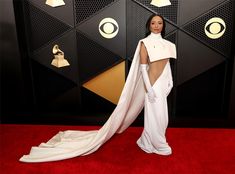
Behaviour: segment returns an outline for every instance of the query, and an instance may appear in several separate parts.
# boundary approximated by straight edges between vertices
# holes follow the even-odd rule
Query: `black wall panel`
[[[76,24],[78,24],[84,21],[88,18],[95,15],[96,14],[100,13],[98,12],[100,11],[107,6],[111,5],[114,2],[118,0],[98,0],[100,1],[92,0],[89,1],[85,0],[75,0],[75,8]]]
[[[172,23],[177,24],[177,20],[178,8],[179,1],[177,0],[171,0],[171,5],[169,6],[167,6],[160,8],[150,4],[151,2],[151,0],[135,0],[135,2],[136,2],[142,5],[142,6],[150,11],[155,12],[153,13],[158,13],[165,17],[168,22]]]
[[[0,123],[4,123],[8,121],[14,121],[18,117],[26,116],[31,115],[32,110],[31,99],[31,93],[32,95],[30,84],[30,77],[25,76],[23,72],[24,68],[27,67],[28,62],[24,62],[21,58],[20,53],[20,49],[23,43],[23,41],[21,45],[18,45],[18,41],[17,34],[16,24],[14,10],[13,1],[1,1],[0,10],[0,71]],[[24,85],[24,80],[29,81],[29,85]],[[21,40],[25,39],[23,36]]]
[[[105,70],[114,65],[122,60],[122,58],[114,53],[108,50],[102,46],[84,36],[84,35],[78,32],[77,33],[77,42],[79,46],[77,47],[78,53],[79,64],[80,78],[81,82],[85,82],[93,77],[94,77]]]
[[[107,49],[108,49],[114,53],[124,58],[126,57],[126,7],[126,2],[124,1],[115,1],[117,2],[111,4],[108,6],[104,8],[98,13],[94,16],[92,16],[82,23],[77,26],[77,30],[85,34],[90,38]],[[118,24],[118,33],[114,38],[110,39],[105,38],[98,32],[98,28],[99,29],[103,30],[102,25],[99,27],[99,23],[103,20],[101,19],[108,18],[106,17],[115,19],[115,20]],[[111,24],[115,27],[117,27],[116,24]],[[114,29],[117,30],[117,28]]]
[[[121,62],[126,60],[126,74],[127,76],[135,49],[139,40],[145,36],[145,24],[149,16],[154,13],[162,15],[166,21],[166,38],[177,45],[177,60],[171,62],[175,86],[168,98],[170,122],[170,126],[232,126],[230,120],[234,120],[231,101],[234,101],[233,89],[234,79],[234,54],[233,50],[234,42],[234,0],[170,0],[171,6],[159,7],[150,4],[152,0],[110,0],[106,1],[74,0],[65,1],[66,5],[54,8],[46,5],[44,1],[30,0],[25,0],[21,2],[14,1],[14,3],[21,4],[23,8],[15,9],[17,13],[21,13],[24,17],[21,22],[21,26],[18,23],[19,36],[25,36],[26,44],[25,49],[20,51],[27,53],[31,71],[28,75],[33,83],[32,89],[35,102],[35,113],[54,113],[60,115],[58,119],[62,120],[68,118],[73,122],[95,124],[97,119],[99,123],[104,122],[115,107],[112,103],[83,87],[83,84]],[[206,22],[215,17],[220,17],[226,25],[215,23],[221,27],[220,31],[225,30],[224,34],[218,39],[210,39],[205,33],[213,23],[205,28]],[[70,65],[62,68],[56,68],[49,63],[53,60],[52,48],[55,43],[59,45]],[[118,23],[112,23],[114,30],[119,31],[115,37],[106,39],[99,33],[100,23],[104,18],[112,18]],[[139,125],[143,124],[142,117],[135,123]],[[20,26],[25,28],[25,33],[20,32]]]
[[[233,22],[232,22],[234,19],[232,11],[233,11],[233,5],[232,1],[226,1],[216,6],[195,19],[191,21],[183,26],[184,30],[185,30],[191,34],[197,39],[204,43],[209,47],[213,47],[215,51],[217,51],[226,56],[231,56],[231,48],[233,29]],[[205,23],[211,18],[212,18],[215,17],[222,18],[226,24],[226,31],[223,36],[217,39],[211,39],[206,36],[204,30]]]
[[[181,31],[178,31],[179,38],[178,43],[178,55],[179,59],[177,61],[177,68],[178,66],[177,75],[177,85],[180,85],[208,70],[221,63],[226,60],[226,58],[220,54],[214,51],[199,41],[191,37],[185,33]]]
[[[179,117],[210,118],[216,118],[221,117],[219,118],[225,117],[225,109],[223,105],[225,92],[224,85],[224,79],[226,67],[226,63],[222,63],[215,66],[209,70],[182,84],[177,87],[177,100],[176,104],[177,114],[176,116]]]
[[[154,14],[150,11],[149,11],[138,4],[132,1],[127,1],[127,43],[127,59],[128,57],[131,61],[132,60],[137,44],[139,40],[145,37],[145,24],[148,18],[151,14]]]
[[[76,38],[76,32],[74,31],[69,31],[65,33],[60,37],[52,41],[43,47],[33,52],[32,59],[36,60],[39,63],[43,65],[49,69],[51,69],[57,73],[65,77],[75,83],[79,84],[79,76],[78,69],[79,71],[78,65],[77,52],[75,51],[77,48]],[[53,61],[54,56],[52,52],[53,46],[57,44],[58,46],[59,44],[59,49],[63,50],[65,59],[70,63],[70,66],[67,66],[63,68],[58,68],[54,66],[51,65],[52,59]]]
[[[199,0],[195,1],[189,0],[179,0],[179,9],[180,13],[178,13],[178,23],[181,27],[182,26],[200,16],[204,14],[209,12],[212,9],[218,6],[219,4],[224,2],[226,0]]]
[[[27,27],[28,37],[30,41],[30,44],[31,50],[35,50],[41,47],[45,44],[57,37],[57,36],[62,34],[71,28],[65,23],[64,23],[50,15],[46,13],[32,4],[31,3],[25,2],[25,14],[27,19],[25,20],[28,22]]]
[[[66,0],[66,6],[62,6],[63,12],[61,12],[61,8],[52,8],[44,3],[47,1],[41,0],[30,0],[30,3],[34,6],[40,9],[51,16],[52,16],[62,22],[70,26],[70,27],[74,27],[75,23],[74,8],[74,0]]]
[[[35,96],[37,101],[37,105],[47,105],[59,96],[72,89],[77,86],[75,82],[74,84],[69,78],[64,77],[47,67],[40,64],[36,62],[32,61],[32,67],[34,80],[34,84]],[[39,108],[42,109],[43,111],[43,108]]]

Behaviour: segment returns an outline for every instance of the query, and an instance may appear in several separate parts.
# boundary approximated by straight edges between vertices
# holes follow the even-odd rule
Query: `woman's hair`
[[[150,28],[151,21],[153,17],[158,16],[161,18],[162,18],[163,22],[163,27],[161,33],[161,35],[164,39],[165,33],[165,21],[163,17],[164,16],[162,16],[158,14],[152,14],[148,19],[146,23],[146,34],[145,35],[146,37],[151,33]]]

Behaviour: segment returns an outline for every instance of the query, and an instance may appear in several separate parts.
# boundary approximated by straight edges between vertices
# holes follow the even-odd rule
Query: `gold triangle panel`
[[[117,65],[111,68],[97,76],[92,79],[84,84],[83,87],[84,87],[89,90],[102,97],[115,104],[117,104],[122,90],[125,82],[125,60]]]

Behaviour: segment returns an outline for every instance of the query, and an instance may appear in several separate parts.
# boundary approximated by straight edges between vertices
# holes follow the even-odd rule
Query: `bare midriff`
[[[159,78],[163,71],[165,66],[167,63],[169,59],[169,58],[165,59],[164,59],[152,62],[149,63],[149,68],[148,72],[151,85],[153,85],[158,78]]]

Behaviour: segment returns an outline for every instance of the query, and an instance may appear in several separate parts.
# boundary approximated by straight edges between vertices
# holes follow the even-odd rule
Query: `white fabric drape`
[[[103,144],[113,136],[116,132],[119,133],[123,132],[136,118],[143,107],[144,103],[144,87],[142,79],[140,74],[139,67],[139,56],[140,44],[139,42],[132,62],[132,64],[128,76],[121,95],[118,103],[115,109],[105,124],[99,130],[91,131],[74,131],[70,130],[62,132],[60,132],[53,137],[46,143],[42,143],[38,146],[32,147],[30,153],[20,158],[20,161],[25,162],[41,162],[61,160],[83,155],[89,154],[95,151]]]
[[[32,147],[30,153],[20,158],[20,162],[41,162],[54,161],[66,159],[89,154],[95,151],[103,144],[108,140],[116,133],[122,133],[125,129],[129,127],[136,118],[141,111],[144,105],[145,94],[145,90],[144,85],[139,66],[140,66],[139,52],[140,50],[140,42],[143,40],[140,40],[137,46],[131,66],[127,79],[122,92],[118,103],[115,109],[105,124],[99,130],[89,131],[77,131],[71,130],[60,132],[53,137],[46,143],[42,143],[38,146]]]

